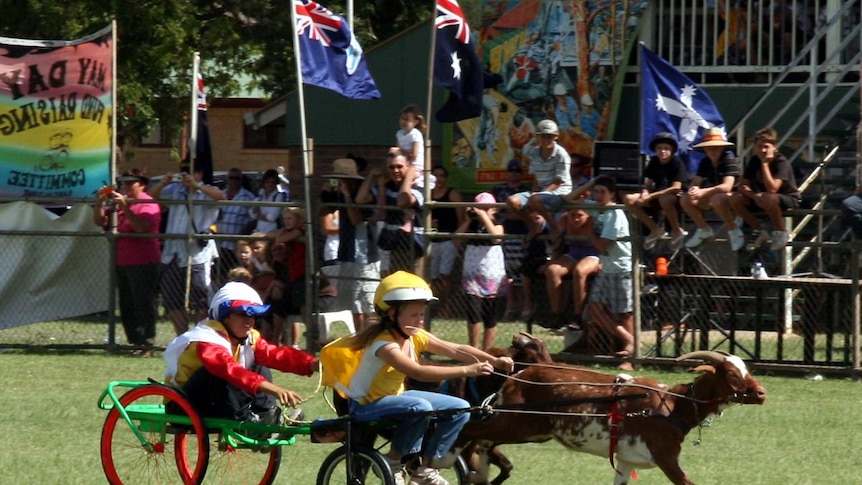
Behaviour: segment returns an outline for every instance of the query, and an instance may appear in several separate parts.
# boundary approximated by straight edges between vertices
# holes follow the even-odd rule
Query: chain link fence
[[[732,253],[722,232],[697,248],[672,251],[664,240],[649,254],[640,249],[639,225],[633,223],[635,310],[639,357],[645,360],[674,357],[696,349],[720,349],[766,365],[852,369],[858,366],[858,307],[859,244],[836,227],[809,241],[801,231],[786,250],[772,251],[764,247]],[[513,333],[529,331],[546,340],[552,353],[570,350],[559,357],[587,361],[613,358],[612,352],[593,349],[599,356],[580,353],[570,347],[579,335],[549,321],[549,295],[556,290],[563,313],[574,323],[574,293],[570,274],[548,286],[548,260],[553,256],[547,236],[540,237],[529,253],[522,250],[523,236],[462,234],[422,231],[421,237],[403,236],[392,241],[389,251],[379,251],[381,261],[344,268],[344,263],[321,268],[324,237],[320,230],[319,214],[340,207],[326,204],[315,207],[309,220],[310,270],[301,287],[308,301],[305,311],[286,320],[284,342],[290,343],[290,333],[299,332],[296,343],[312,350],[347,331],[339,327],[322,337],[316,324],[294,329],[290,322],[316,322],[316,313],[349,310],[357,315],[357,329],[374,321],[373,309],[367,304],[380,277],[395,269],[413,269],[429,279],[441,301],[433,305],[426,325],[447,340],[467,342],[472,328],[481,344],[483,324],[468,326],[467,321],[491,313],[497,325],[497,345],[505,345]],[[13,302],[0,324],[0,348],[59,348],[130,349],[119,320],[115,295],[116,279],[112,265],[114,234],[97,230],[18,230],[13,223],[0,230],[5,250],[0,265],[7,302]],[[486,248],[505,247],[523,256],[518,272],[510,266],[497,295],[478,308],[464,292],[465,282],[464,267],[469,246]],[[359,243],[376,253],[380,248],[371,243],[387,227],[369,215],[357,227]],[[177,333],[159,299],[155,301],[158,317],[155,345],[163,348]],[[246,239],[250,236],[208,235],[189,233],[180,235],[156,234],[161,241],[177,237],[189,245],[211,238],[217,247],[221,241]],[[228,269],[216,259],[206,274],[214,287],[226,281]],[[433,259],[447,245],[452,269],[447,275]],[[834,221],[838,212],[827,210],[793,214],[794,219],[813,215]],[[763,263],[769,278],[753,279],[748,270],[754,261]],[[655,259],[661,256],[669,259],[667,275],[655,275]],[[351,206],[372,215],[380,206]],[[487,268],[488,277],[500,274],[496,266]],[[184,283],[162,278],[163,285]],[[90,211],[74,205],[68,212]],[[39,266],[48,263],[56,269],[48,271]]]

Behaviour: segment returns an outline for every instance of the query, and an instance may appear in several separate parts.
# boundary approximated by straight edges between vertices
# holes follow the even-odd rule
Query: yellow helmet
[[[374,298],[374,306],[383,311],[387,311],[390,307],[392,303],[418,301],[422,301],[429,302],[438,300],[433,294],[429,285],[424,279],[417,275],[404,271],[398,271],[384,278],[377,287]]]

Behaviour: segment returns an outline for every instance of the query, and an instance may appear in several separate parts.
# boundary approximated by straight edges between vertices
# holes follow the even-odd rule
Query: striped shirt
[[[552,154],[546,159],[542,157],[540,147],[533,145],[526,153],[529,158],[529,173],[534,175],[541,192],[545,191],[547,186],[558,179],[562,181],[559,187],[551,192],[554,194],[561,195],[569,194],[572,190],[571,167],[571,158],[564,148],[555,142]]]

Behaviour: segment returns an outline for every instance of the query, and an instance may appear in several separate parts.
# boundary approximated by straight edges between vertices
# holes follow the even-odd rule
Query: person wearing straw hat
[[[680,203],[683,210],[692,220],[697,228],[694,234],[684,245],[689,248],[695,248],[715,235],[712,228],[708,225],[704,217],[704,212],[712,209],[713,203],[721,198],[726,198],[733,190],[736,180],[740,174],[739,166],[733,152],[728,148],[735,145],[725,139],[723,128],[713,127],[706,131],[701,141],[692,147],[704,151],[706,156],[701,159],[698,168],[689,188],[682,196]]]
[[[349,309],[353,314],[357,329],[364,328],[366,320],[374,315],[373,298],[380,275],[380,254],[369,229],[369,219],[373,214],[373,210],[357,208],[356,201],[360,186],[365,179],[360,175],[357,158],[348,156],[333,161],[332,172],[323,176],[330,180],[330,184],[337,184],[336,194],[339,213],[339,234],[337,294],[338,309]]]
[[[671,229],[671,249],[675,250],[682,246],[686,234],[680,226],[677,208],[681,194],[691,177],[683,161],[676,154],[678,150],[678,143],[674,135],[668,132],[660,132],[653,137],[649,144],[649,149],[655,153],[649,160],[643,172],[644,184],[641,192],[625,195],[624,202],[627,208],[649,231],[644,243],[644,250],[652,250],[660,239],[668,235],[657,221],[658,211],[662,212]]]

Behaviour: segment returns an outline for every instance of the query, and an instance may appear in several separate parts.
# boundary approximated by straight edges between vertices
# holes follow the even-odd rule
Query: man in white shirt
[[[214,239],[195,239],[190,243],[185,239],[167,238],[162,251],[161,288],[163,302],[178,336],[188,330],[188,316],[186,312],[185,297],[188,265],[191,264],[191,281],[188,308],[193,311],[195,321],[205,318],[210,295],[209,286],[210,282],[209,273],[211,262],[218,255]],[[183,172],[179,181],[173,182],[174,174],[168,172],[151,190],[152,197],[156,199],[191,201],[191,204],[173,204],[167,207],[169,211],[165,230],[165,234],[211,234],[210,227],[218,220],[219,210],[215,205],[194,204],[195,201],[214,200],[225,200],[225,194],[216,187],[202,183],[203,171],[196,170],[192,175]]]

